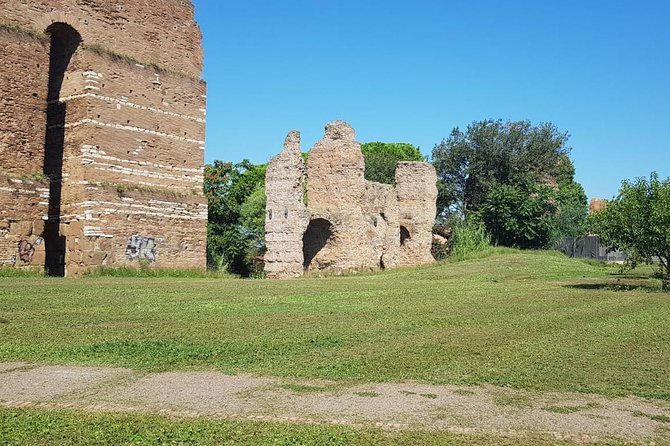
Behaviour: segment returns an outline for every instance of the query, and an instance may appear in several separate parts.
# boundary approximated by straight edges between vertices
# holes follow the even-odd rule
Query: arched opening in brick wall
[[[46,252],[45,269],[48,274],[54,276],[65,276],[65,239],[61,235],[59,230],[61,219],[63,160],[65,141],[65,129],[67,109],[67,103],[60,101],[61,91],[71,60],[82,40],[80,34],[72,27],[64,23],[54,23],[45,30],[50,37],[50,50],[49,79],[47,101],[47,126],[45,138],[44,163],[44,174],[50,180],[48,220],[45,224],[44,237]]]
[[[303,251],[304,261],[303,265],[305,269],[308,269],[316,256],[331,241],[333,234],[333,225],[327,220],[322,218],[311,220],[303,238]]]
[[[401,247],[406,245],[407,241],[411,239],[411,235],[408,229],[404,226],[400,226],[400,243]]]

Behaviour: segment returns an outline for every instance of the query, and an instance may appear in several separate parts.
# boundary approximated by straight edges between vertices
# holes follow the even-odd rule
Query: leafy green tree
[[[265,233],[265,213],[266,205],[265,184],[264,181],[258,184],[251,194],[244,201],[240,209],[240,223],[245,229],[252,241],[254,245],[259,251],[263,251],[265,247],[264,239]]]
[[[533,126],[528,121],[512,122],[488,120],[471,124],[464,133],[458,128],[432,150],[432,161],[438,174],[438,214],[443,219],[459,216],[463,219],[483,222],[497,244],[536,248],[545,246],[551,238],[567,235],[583,230],[587,209],[586,196],[581,186],[574,181],[574,167],[568,155],[568,134],[560,132],[551,122]]]
[[[223,269],[242,275],[249,275],[252,271],[253,257],[263,250],[261,242],[265,234],[260,230],[258,212],[264,214],[264,206],[259,198],[259,194],[264,197],[265,165],[253,165],[248,159],[236,164],[219,161],[205,167],[205,182],[204,189],[209,204],[208,239],[208,264],[212,267]]]
[[[644,178],[639,178],[634,181],[623,181],[618,197],[609,202],[605,210],[594,214],[591,218],[592,230],[600,236],[603,241],[613,247],[627,252],[629,264],[633,267],[640,263],[650,264],[657,260],[660,265],[664,289],[670,290],[670,177],[661,182],[656,173],[652,173],[648,181]]]
[[[548,186],[527,181],[512,185],[501,184],[494,186],[489,193],[485,202],[480,211],[481,218],[493,238],[495,244],[507,246],[514,246],[522,248],[539,248],[547,245],[550,239],[556,207],[554,196],[554,190]]]
[[[567,133],[561,133],[552,123],[544,123],[534,127],[528,121],[512,122],[504,122],[500,120],[487,120],[472,123],[464,133],[456,127],[449,137],[434,147],[431,160],[436,168],[441,185],[439,189],[438,206],[443,216],[455,212],[465,214],[479,211],[486,201],[491,189],[500,185],[510,185],[529,178],[536,182],[555,182],[560,172],[562,160],[568,159],[569,149],[566,145],[568,138]]]
[[[395,184],[395,178],[396,168],[398,161],[426,161],[418,148],[410,144],[402,143],[392,143],[373,142],[360,145],[365,159],[365,179],[387,184]]]
[[[564,237],[574,237],[581,236],[587,233],[587,224],[588,208],[587,197],[582,186],[574,180],[575,171],[574,166],[566,154],[560,161],[557,179],[557,187],[556,196],[557,210],[553,220],[553,226],[551,232],[551,239],[554,240]]]

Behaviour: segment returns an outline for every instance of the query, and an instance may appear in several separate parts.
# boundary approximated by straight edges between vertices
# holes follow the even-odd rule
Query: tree
[[[390,184],[395,184],[395,178],[396,168],[398,161],[425,161],[424,157],[421,153],[418,148],[410,144],[402,143],[392,143],[373,142],[360,145],[365,159],[365,177],[367,180]]]
[[[551,123],[544,123],[534,127],[528,121],[506,122],[499,120],[486,120],[472,123],[464,134],[459,128],[455,128],[447,139],[435,146],[432,153],[432,160],[442,184],[437,203],[443,214],[454,212],[477,212],[485,202],[491,188],[501,184],[513,184],[528,176],[535,182],[555,183],[563,163],[567,158],[570,149],[566,145],[569,135],[561,132]]]
[[[212,267],[220,268],[245,276],[251,274],[254,257],[262,253],[264,233],[264,225],[259,224],[260,214],[264,217],[264,188],[266,165],[253,165],[248,159],[236,164],[219,161],[205,167],[205,181],[204,190],[208,200],[209,209],[208,230],[208,264]]]
[[[265,181],[258,184],[251,194],[244,201],[240,209],[240,223],[255,247],[260,252],[265,252],[265,212],[266,206]]]
[[[557,190],[555,196],[557,207],[556,214],[554,215],[551,233],[551,239],[554,240],[564,237],[574,237],[581,236],[587,233],[587,224],[588,208],[587,197],[582,186],[574,180],[575,170],[574,165],[566,155],[560,160],[557,178]]]
[[[602,240],[613,248],[625,251],[629,255],[628,260],[633,268],[640,263],[650,264],[657,260],[660,265],[664,290],[670,290],[670,177],[661,182],[656,173],[652,173],[648,182],[645,178],[638,178],[633,182],[624,180],[618,196],[608,203],[605,210],[595,213],[591,218],[592,230],[600,236]]]
[[[480,212],[481,218],[497,245],[514,246],[521,248],[535,248],[546,246],[550,239],[556,207],[553,189],[548,186],[527,181],[512,185],[501,184],[493,186]]]
[[[574,181],[574,166],[569,158],[568,134],[560,132],[551,122],[533,126],[528,121],[512,122],[487,120],[471,124],[464,133],[456,127],[450,136],[433,148],[432,161],[438,174],[438,214],[444,219],[455,216],[483,221],[498,244],[537,248],[545,246],[551,238],[580,227],[586,216],[586,196],[580,185]]]

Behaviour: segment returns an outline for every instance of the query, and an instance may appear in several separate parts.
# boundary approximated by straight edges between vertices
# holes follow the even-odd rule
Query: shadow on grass
[[[562,286],[565,288],[585,290],[593,290],[616,291],[623,292],[634,291],[657,292],[662,292],[661,286],[653,284],[631,284],[618,281],[613,283],[593,283],[571,284]]]

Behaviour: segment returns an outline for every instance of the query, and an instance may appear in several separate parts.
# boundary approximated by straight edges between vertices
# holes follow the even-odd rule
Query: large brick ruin
[[[201,78],[203,57],[200,31],[194,20],[194,7],[188,0],[29,0],[3,0],[0,10],[0,138],[0,266],[44,268],[52,275],[75,276],[92,267],[132,265],[142,261],[159,266],[204,268],[206,263],[206,236],[207,204],[202,192],[204,157],[205,85]]]
[[[426,264],[434,260],[431,254],[432,232],[436,211],[437,181],[435,170],[430,164],[419,162],[400,162],[397,167],[395,186],[368,181],[364,177],[365,164],[359,143],[355,141],[354,130],[345,122],[334,122],[327,125],[324,138],[310,150],[306,166],[301,153],[299,132],[293,131],[287,136],[283,151],[269,162],[266,177],[266,239],[265,272],[269,278],[286,278],[302,276],[307,270],[349,270],[389,268]]]

